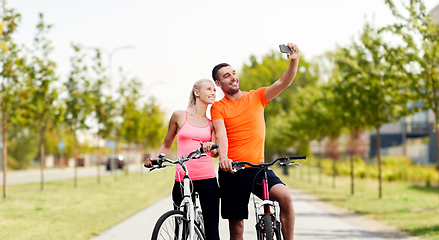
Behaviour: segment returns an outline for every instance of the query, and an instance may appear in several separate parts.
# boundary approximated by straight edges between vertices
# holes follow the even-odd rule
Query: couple
[[[169,122],[168,131],[162,145],[158,150],[156,156],[161,153],[168,154],[175,137],[177,135],[177,152],[179,157],[197,148],[201,145],[206,152],[210,152],[207,157],[203,157],[186,163],[193,185],[194,192],[198,192],[205,223],[206,240],[219,240],[219,201],[220,195],[222,205],[221,216],[229,221],[230,239],[243,239],[244,225],[243,219],[248,219],[248,202],[258,170],[247,168],[236,173],[232,172],[232,161],[247,161],[256,164],[263,162],[264,156],[265,123],[264,118],[264,107],[292,83],[297,72],[300,54],[297,46],[289,42],[288,47],[295,52],[286,56],[291,60],[289,66],[280,79],[268,87],[264,87],[248,92],[242,92],[239,87],[239,79],[235,70],[228,63],[220,63],[212,69],[212,76],[215,83],[223,91],[225,96],[222,100],[215,102],[216,90],[212,81],[205,79],[200,80],[195,83],[191,92],[189,103],[187,110],[180,110],[173,113]],[[282,233],[285,240],[290,240],[294,238],[294,226],[295,218],[291,195],[280,179],[271,171],[268,176],[270,198],[279,202],[281,209]],[[172,196],[175,206],[179,205],[183,198],[180,183],[183,179],[183,170],[177,168]],[[216,176],[211,156],[219,157],[218,187]],[[207,106],[212,103],[211,114],[212,121],[206,117]],[[151,161],[158,157],[145,159],[145,166],[152,167]],[[209,149],[215,143],[219,143],[219,148],[213,150]],[[261,187],[255,187],[256,193],[259,197],[263,194],[256,191]]]

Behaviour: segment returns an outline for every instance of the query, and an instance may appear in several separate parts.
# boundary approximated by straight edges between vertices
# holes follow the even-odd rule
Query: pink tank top
[[[177,133],[177,153],[179,158],[183,155],[188,155],[192,151],[200,147],[200,141],[205,142],[211,141],[211,132],[210,123],[205,127],[197,127],[190,124],[187,120],[187,110],[186,113],[186,121]],[[190,180],[196,180],[207,179],[216,177],[211,155],[210,153],[207,153],[207,156],[196,159],[192,159],[184,163],[188,168]],[[175,181],[183,181],[184,173],[183,169],[180,165],[176,165],[177,169],[175,176]]]

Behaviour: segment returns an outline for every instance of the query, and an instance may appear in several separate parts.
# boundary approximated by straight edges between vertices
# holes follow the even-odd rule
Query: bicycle
[[[261,182],[262,186],[262,198],[260,202],[256,202],[254,199],[256,222],[255,226],[257,234],[257,239],[260,240],[266,239],[267,240],[271,240],[275,239],[280,240],[282,239],[281,231],[280,212],[280,207],[278,201],[271,201],[269,198],[269,193],[267,177],[267,169],[274,164],[279,161],[279,166],[283,166],[294,165],[299,166],[301,165],[296,163],[289,161],[297,159],[306,159],[306,156],[289,156],[276,159],[270,163],[266,163],[254,164],[245,161],[237,162],[232,163],[234,173],[247,167],[246,165],[253,167],[260,168],[263,173]],[[260,211],[263,206],[263,212]]]
[[[157,160],[151,162],[156,166],[150,169],[150,171],[157,169],[179,164],[181,165],[184,171],[183,186],[183,199],[179,207],[179,210],[172,210],[163,214],[157,221],[153,231],[151,240],[167,239],[170,240],[205,240],[204,223],[202,214],[197,205],[198,194],[195,194],[195,202],[191,199],[190,180],[185,162],[186,162],[192,159],[196,159],[207,155],[203,153],[203,148],[201,147],[186,155],[182,155],[179,159],[174,161],[165,158],[165,154],[160,154]],[[214,149],[218,148],[218,144],[214,144],[210,149]]]

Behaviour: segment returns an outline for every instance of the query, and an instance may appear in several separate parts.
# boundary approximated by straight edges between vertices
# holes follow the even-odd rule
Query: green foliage
[[[93,104],[92,97],[90,90],[90,86],[91,84],[87,75],[88,71],[88,67],[84,62],[85,54],[82,53],[80,45],[71,44],[71,45],[75,52],[75,55],[71,59],[72,69],[71,69],[68,81],[65,84],[66,89],[69,94],[65,100],[66,107],[64,119],[73,132],[77,130],[83,129],[87,129],[88,127],[86,123],[87,116],[91,113]]]
[[[438,181],[438,176],[437,171],[434,167],[416,164],[413,164],[409,158],[403,156],[399,157],[391,156],[382,156],[382,179],[388,181],[396,181],[400,180],[404,181],[421,182],[431,181],[430,182]],[[376,163],[370,164],[366,164],[361,158],[355,157],[354,160],[354,176],[358,178],[370,178],[374,179],[378,178],[378,167]],[[336,174],[350,176],[350,161],[338,161],[336,165]],[[333,174],[332,163],[332,159],[323,159],[321,162],[322,172],[326,174]]]
[[[7,157],[8,167],[14,170],[25,169],[29,167],[32,163],[38,153],[38,133],[33,130],[29,127],[25,128],[17,124],[13,124],[8,132],[8,143],[7,147],[8,155]]]
[[[40,14],[40,18],[37,27],[37,33],[34,40],[34,48],[32,52],[32,59],[28,66],[27,73],[28,83],[27,81],[30,98],[25,107],[30,111],[27,117],[28,122],[38,128],[45,125],[50,121],[54,121],[56,109],[55,101],[58,97],[58,91],[54,87],[54,83],[58,80],[55,73],[56,63],[49,59],[49,54],[54,50],[51,46],[51,41],[45,38],[52,26],[53,25],[45,25],[43,14]]]
[[[102,64],[102,60],[101,51],[98,49],[96,49],[96,55],[94,59],[94,64],[93,68],[96,78],[92,84],[91,89],[91,96],[93,104],[93,110],[98,123],[98,135],[105,138],[109,136],[115,125],[114,121],[115,115],[115,103],[112,99],[112,96],[108,93],[112,91],[105,91],[105,87],[109,90],[109,84],[108,79],[106,76],[105,69]]]
[[[156,102],[154,98],[150,98],[148,103],[146,104],[142,110],[142,119],[144,119],[142,123],[143,133],[144,133],[143,140],[143,147],[148,148],[159,148],[162,143],[162,136],[166,136],[167,129],[165,123],[165,114],[158,104]]]
[[[133,78],[127,81],[123,81],[125,86],[121,86],[120,91],[121,101],[119,101],[120,105],[121,117],[123,118],[122,122],[120,126],[120,133],[128,143],[139,143],[143,137],[142,126],[142,117],[140,109],[138,107],[140,101],[141,95],[140,91],[138,90],[142,88],[142,84],[137,78]]]
[[[288,121],[291,115],[297,115],[295,110],[297,97],[299,88],[309,85],[315,86],[318,79],[317,74],[318,70],[316,65],[307,61],[302,55],[300,59],[299,69],[292,85],[286,89],[277,97],[270,102],[265,108],[266,128],[266,139],[265,144],[267,154],[286,151],[294,143],[304,143],[298,139],[306,139],[305,136],[292,139],[291,131],[287,131],[289,127]],[[244,64],[242,70],[239,74],[241,89],[245,91],[254,90],[261,87],[266,87],[271,85],[280,78],[289,66],[290,61],[283,58],[281,53],[275,53],[273,50],[270,54],[264,55],[259,63],[254,55],[250,57],[250,64]]]

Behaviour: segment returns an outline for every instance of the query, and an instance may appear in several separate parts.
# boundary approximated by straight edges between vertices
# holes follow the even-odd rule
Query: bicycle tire
[[[270,214],[266,213],[263,217],[263,226],[265,234],[265,239],[268,240],[274,240],[274,232],[273,227],[272,216]]]
[[[186,214],[184,212],[176,210],[172,210],[167,212],[160,217],[157,221],[152,234],[151,240],[178,240],[178,232],[182,226],[182,238],[179,240],[186,240],[190,239],[189,232],[189,222],[186,218]],[[204,240],[205,238],[203,233],[198,225],[199,224],[195,224],[194,229],[195,237],[194,235],[194,240]]]

